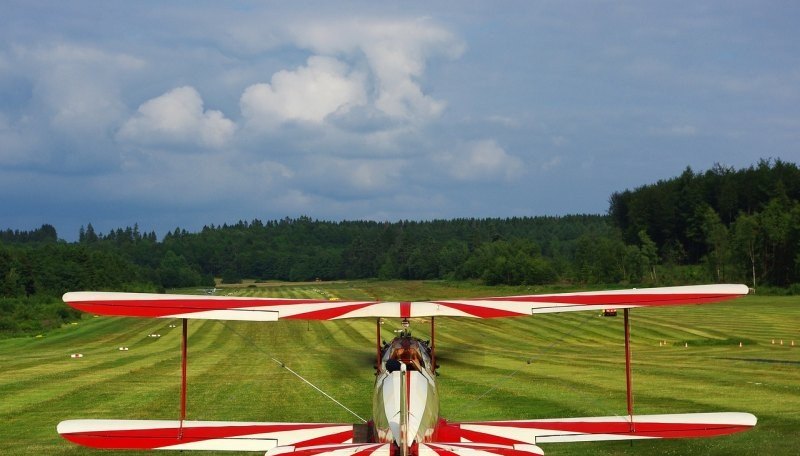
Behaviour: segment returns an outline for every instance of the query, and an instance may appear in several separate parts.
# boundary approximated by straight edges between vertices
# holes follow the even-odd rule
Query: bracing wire
[[[224,321],[220,321],[226,328],[241,338],[252,347],[263,354],[289,372],[308,385],[345,410],[366,424],[367,421],[352,410],[323,390],[315,385],[295,371],[290,368],[284,363],[267,352],[253,342],[247,337],[242,334],[229,325]]]
[[[587,316],[583,319],[577,320],[571,329],[559,338],[555,340],[532,356],[526,359],[526,364],[510,373],[490,387],[483,393],[471,400],[471,402],[460,409],[462,411],[471,409],[478,404],[479,401],[493,392],[513,378],[527,366],[532,364],[540,359],[549,352],[557,345],[561,343],[565,340],[573,336],[578,329],[582,327],[590,318],[596,316],[596,312],[587,312]]]

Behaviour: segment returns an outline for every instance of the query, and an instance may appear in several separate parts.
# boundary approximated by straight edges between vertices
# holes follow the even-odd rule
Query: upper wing
[[[396,317],[400,318],[442,316],[489,318],[571,311],[713,303],[739,297],[749,293],[746,285],[700,285],[691,286],[585,292],[412,302],[334,301],[306,299],[261,298],[96,292],[71,292],[64,295],[63,300],[76,309],[102,315],[172,318],[266,321],[286,319],[327,320],[362,317]]]
[[[440,431],[443,439],[447,440],[477,442],[512,445],[517,444],[538,444],[542,443],[671,438],[707,437],[730,434],[743,431],[755,426],[757,420],[754,415],[747,413],[729,412],[731,413],[705,413],[650,415],[635,415],[632,420],[628,417],[599,417],[505,421],[471,422],[448,424]]]

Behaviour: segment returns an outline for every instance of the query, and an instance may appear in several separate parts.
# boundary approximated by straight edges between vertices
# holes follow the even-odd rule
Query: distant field
[[[755,429],[735,436],[692,440],[542,445],[547,455],[797,455],[800,440],[800,298],[750,296],[728,304],[632,310],[635,409],[638,414],[737,411],[753,412],[760,420]],[[135,455],[144,453],[95,451],[71,445],[56,434],[55,425],[63,419],[89,418],[177,419],[180,372],[180,327],[170,328],[177,321],[87,317],[80,322],[36,338],[0,339],[0,455]],[[622,318],[601,318],[594,311],[496,320],[437,318],[436,334],[442,414],[450,420],[513,419],[626,414]],[[281,368],[271,357],[277,358],[365,418],[370,415],[374,354],[374,320],[352,320],[335,322],[190,322],[188,419],[215,420],[354,422],[355,418]],[[216,294],[398,300],[531,293],[541,291],[533,288],[498,288],[446,282],[388,282],[366,281],[226,288]],[[412,330],[419,336],[428,336],[428,321],[412,321]],[[391,320],[383,327],[386,339],[400,322]],[[82,359],[70,359],[70,353],[83,353]]]

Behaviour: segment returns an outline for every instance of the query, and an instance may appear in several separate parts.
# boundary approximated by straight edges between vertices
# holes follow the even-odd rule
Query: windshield
[[[396,360],[405,364],[409,370],[421,370],[427,367],[430,362],[427,347],[421,342],[415,339],[408,337],[401,337],[392,341],[386,349],[382,360],[385,366],[386,361],[392,360]]]

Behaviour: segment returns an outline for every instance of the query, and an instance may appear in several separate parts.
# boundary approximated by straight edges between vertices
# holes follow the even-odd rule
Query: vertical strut
[[[182,321],[182,337],[181,360],[181,378],[180,401],[180,433],[179,438],[182,438],[183,423],[186,417],[186,398],[187,376],[187,343],[188,321],[185,317]]]
[[[436,367],[435,346],[435,317],[431,315],[431,347],[430,345],[431,363],[432,363],[431,370],[435,375],[436,371]]]
[[[376,321],[376,374],[380,372],[381,364],[381,327],[380,329],[381,318],[377,318]]]
[[[624,322],[625,344],[626,377],[627,407],[627,411],[630,421],[630,430],[635,432],[635,426],[633,420],[633,402],[632,385],[631,362],[630,335],[629,316],[629,309],[625,308],[624,311]]]

